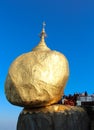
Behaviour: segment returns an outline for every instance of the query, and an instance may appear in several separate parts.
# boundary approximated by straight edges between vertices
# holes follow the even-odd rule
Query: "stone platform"
[[[78,107],[66,106],[60,105],[56,104],[58,105],[53,105],[46,107],[34,109],[24,109],[20,114],[18,120],[17,126],[17,130],[89,130],[89,120],[88,116],[86,112],[83,108]]]

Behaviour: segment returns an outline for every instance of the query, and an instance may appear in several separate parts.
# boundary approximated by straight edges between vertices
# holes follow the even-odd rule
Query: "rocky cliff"
[[[89,130],[89,120],[88,116],[86,112],[83,108],[77,107],[66,106],[60,105],[53,105],[51,106],[50,106],[42,108],[32,109],[33,110],[25,109],[23,110],[18,119],[17,130]]]

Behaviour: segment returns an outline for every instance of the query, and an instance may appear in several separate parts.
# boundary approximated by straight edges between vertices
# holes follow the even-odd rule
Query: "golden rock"
[[[5,86],[5,93],[7,98],[9,102],[15,105],[26,107],[38,107],[50,105],[58,102],[61,98],[63,94],[64,88],[69,75],[69,71],[68,62],[64,55],[56,51],[53,51],[48,48],[44,40],[45,34],[46,36],[45,32],[44,27],[41,33],[41,40],[37,47],[34,48],[31,52],[27,53],[24,54],[18,57],[11,65],[6,79]]]

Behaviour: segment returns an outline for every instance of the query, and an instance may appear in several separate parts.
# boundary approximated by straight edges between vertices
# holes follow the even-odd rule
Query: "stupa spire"
[[[43,24],[42,30],[40,34],[41,41],[45,41],[45,37],[47,36],[45,31],[45,27],[46,25],[44,21]]]
[[[40,36],[40,41],[38,45],[33,49],[33,51],[37,51],[35,50],[40,51],[41,50],[42,51],[46,51],[50,50],[47,46],[45,40],[46,35],[47,36],[45,31],[45,27],[46,25],[44,21],[42,25],[42,30],[39,36]]]

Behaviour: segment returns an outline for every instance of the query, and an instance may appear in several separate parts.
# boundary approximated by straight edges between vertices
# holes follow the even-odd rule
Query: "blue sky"
[[[1,61],[0,66],[0,85],[1,83],[0,96],[1,109],[0,116],[0,130],[16,130],[16,124],[18,116],[22,109],[22,108],[15,106],[11,105],[6,99],[4,92],[4,84],[9,67],[13,60],[20,55],[29,51],[38,44],[40,40],[38,36],[41,31],[42,27],[42,22],[45,21],[46,23],[46,31],[47,35],[46,42],[49,48],[56,50],[64,54],[67,58],[69,62],[70,74],[65,90],[65,94],[77,92],[82,92],[86,91],[90,94],[94,93],[94,68],[93,70],[94,64],[94,4],[93,0],[45,0],[17,0],[1,0],[0,3],[0,57]]]

